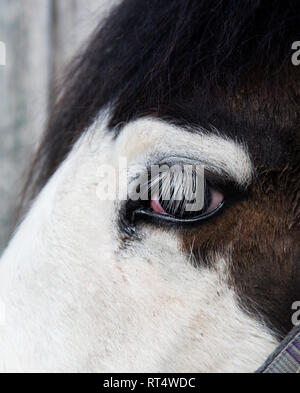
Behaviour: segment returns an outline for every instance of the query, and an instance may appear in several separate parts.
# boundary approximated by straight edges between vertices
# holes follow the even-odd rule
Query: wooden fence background
[[[63,68],[94,28],[117,0],[0,0],[0,41],[5,42],[7,55],[6,66],[0,66],[0,255],[7,242],[14,226],[16,210],[19,200],[20,191],[33,151],[36,147],[48,115],[48,109],[52,95],[51,89]]]

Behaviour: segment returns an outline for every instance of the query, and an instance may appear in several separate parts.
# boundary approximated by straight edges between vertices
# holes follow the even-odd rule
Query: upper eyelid
[[[125,154],[132,162],[143,157],[143,164],[150,164],[153,159],[168,157],[182,157],[193,160],[204,166],[210,171],[238,184],[243,188],[247,189],[251,183],[255,172],[252,160],[247,147],[244,142],[222,135],[221,131],[212,127],[205,129],[200,126],[197,128],[188,129],[184,127],[176,126],[160,119],[145,117],[127,124],[124,128],[117,142],[116,150],[120,155]]]
[[[228,200],[228,198],[234,200],[245,196],[245,190],[243,190],[239,184],[235,182],[230,179],[226,179],[218,174],[216,174],[206,170],[205,173],[204,182],[208,184],[223,194],[225,199]],[[137,185],[146,185],[143,191],[139,193],[140,199],[144,201],[149,200],[155,198],[156,188],[152,188],[153,184],[155,186],[150,180],[148,183],[148,177],[146,182],[141,183],[131,182],[132,189],[128,188],[128,196],[131,200],[133,196],[132,191],[135,192]],[[173,164],[175,162],[187,163],[182,161],[182,156],[180,159],[172,160]],[[145,176],[149,174],[148,169],[143,172]],[[162,163],[166,164],[166,160],[162,161],[159,161],[161,165]],[[187,193],[188,196],[195,195]],[[136,194],[133,200],[136,200]],[[189,197],[186,199],[190,200]],[[137,177],[140,178],[140,176]]]
[[[154,157],[150,157],[145,165],[138,164],[131,166],[129,172],[133,173],[133,175],[129,175],[128,179],[130,185],[137,179],[144,175],[146,177],[151,169],[151,166],[161,166],[165,165],[171,167],[174,165],[187,165],[198,166],[204,169],[206,177],[215,183],[225,186],[227,183],[242,191],[244,190],[244,187],[234,178],[224,171],[220,170],[216,170],[216,168],[206,164],[205,162],[196,158],[180,156],[170,155],[165,155],[159,156],[158,158],[156,154]]]

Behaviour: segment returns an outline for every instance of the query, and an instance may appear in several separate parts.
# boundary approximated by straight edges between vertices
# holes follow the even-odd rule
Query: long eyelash
[[[164,202],[164,206],[169,213],[170,214],[177,214],[181,215],[185,212],[187,204],[192,201],[195,196],[197,182],[196,178],[198,174],[196,169],[192,167],[192,171],[186,172],[182,166],[179,170],[162,171],[158,175],[151,179],[150,173],[147,181],[141,186],[144,191],[142,195],[142,199],[147,199],[155,197]]]

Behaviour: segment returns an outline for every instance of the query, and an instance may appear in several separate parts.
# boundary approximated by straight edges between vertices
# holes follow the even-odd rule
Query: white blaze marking
[[[0,327],[4,325],[5,324],[6,316],[6,309],[5,304],[0,298]]]

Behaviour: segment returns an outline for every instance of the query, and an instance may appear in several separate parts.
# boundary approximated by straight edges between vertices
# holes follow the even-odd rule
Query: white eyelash
[[[163,170],[149,179],[141,185],[143,192],[141,196],[143,200],[147,199],[148,195],[151,195],[151,199],[162,199],[166,204],[166,208],[170,214],[183,214],[186,210],[187,204],[196,198],[201,199],[201,208],[203,207],[204,201],[204,178],[199,183],[199,177],[204,176],[204,172],[203,168],[199,168],[196,166],[191,166],[175,165],[167,170]]]

